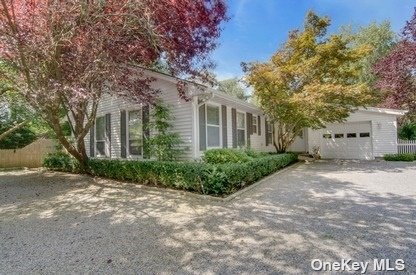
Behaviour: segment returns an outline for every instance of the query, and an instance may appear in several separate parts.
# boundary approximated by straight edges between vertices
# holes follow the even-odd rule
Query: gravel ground
[[[296,166],[267,180],[233,200],[225,202],[179,192],[114,182],[83,176],[34,171],[0,172],[0,273],[7,274],[93,273],[106,274],[168,273],[195,274],[206,273],[232,274],[264,273],[311,274],[310,260],[315,258],[327,261],[339,261],[343,258],[350,258],[357,261],[371,261],[368,273],[373,274],[371,262],[375,258],[403,259],[406,264],[405,273],[416,273],[416,163],[356,162],[321,162]]]

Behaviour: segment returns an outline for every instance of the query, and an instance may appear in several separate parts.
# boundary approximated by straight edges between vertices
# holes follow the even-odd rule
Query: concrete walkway
[[[179,192],[92,179],[84,176],[24,171],[0,173],[0,274],[42,273],[116,273],[131,274],[135,273],[236,274],[260,273],[309,274],[313,272],[310,265],[312,259],[339,261],[343,258],[350,258],[356,261],[371,261],[375,258],[404,259],[407,273],[416,273],[416,163],[354,162],[322,162],[301,165],[270,178],[262,184],[228,202],[221,202]],[[370,263],[369,273],[374,274]]]

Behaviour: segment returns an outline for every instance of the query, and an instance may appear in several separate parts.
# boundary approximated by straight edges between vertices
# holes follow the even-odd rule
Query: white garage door
[[[355,123],[351,123],[333,124],[322,130],[321,141],[321,154],[323,158],[355,159],[373,159],[372,140],[371,126],[370,122],[359,122]]]

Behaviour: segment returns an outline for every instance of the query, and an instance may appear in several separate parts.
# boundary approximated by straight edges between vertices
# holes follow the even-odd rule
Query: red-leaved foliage
[[[385,99],[381,106],[392,108],[403,108],[409,110],[409,115],[412,116],[416,115],[416,7],[415,12],[410,21],[408,21],[403,31],[403,39],[399,42],[395,46],[388,55],[383,58],[375,65],[374,70],[378,78],[375,86],[385,92]]]
[[[144,103],[153,103],[158,92],[151,87],[152,79],[144,75],[142,71],[131,64],[147,67],[161,59],[167,64],[171,74],[175,75],[201,78],[212,65],[208,55],[217,45],[216,41],[220,34],[222,21],[226,20],[226,6],[223,0],[0,0],[0,61],[6,64],[10,70],[0,72],[0,77],[12,82],[34,108],[40,112],[53,128],[68,151],[80,160],[86,158],[85,149],[82,141],[95,119],[95,114],[99,99],[104,91]],[[59,113],[66,110],[72,117],[73,129],[77,145],[73,145],[63,138],[59,123]]]

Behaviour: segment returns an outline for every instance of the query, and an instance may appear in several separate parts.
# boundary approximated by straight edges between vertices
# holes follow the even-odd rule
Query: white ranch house
[[[274,152],[272,126],[259,108],[251,104],[233,97],[209,87],[197,88],[195,83],[190,83],[190,90],[188,94],[191,100],[187,102],[179,98],[176,86],[178,79],[168,75],[151,71],[146,72],[157,79],[152,85],[161,91],[160,97],[170,108],[174,119],[173,123],[174,129],[180,136],[184,143],[185,152],[183,158],[188,159],[199,159],[205,150],[213,148],[227,148],[250,147],[256,151]],[[323,158],[372,159],[388,153],[397,153],[397,117],[403,115],[405,111],[374,108],[366,108],[352,113],[345,123],[330,124],[324,129],[317,130],[305,129],[290,148],[292,151],[309,152],[316,146],[320,147],[320,152]],[[149,107],[122,99],[105,95],[101,101],[98,108],[96,122],[85,139],[88,156],[95,157],[130,159],[141,159],[149,157],[144,155],[143,146],[147,136],[153,134],[143,130],[142,124],[153,119],[149,115]]]

